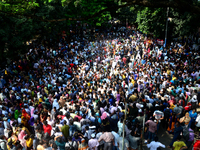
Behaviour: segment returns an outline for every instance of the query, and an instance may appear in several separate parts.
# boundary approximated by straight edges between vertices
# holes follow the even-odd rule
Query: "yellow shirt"
[[[34,139],[30,138],[26,140],[26,144],[29,149],[33,144],[33,140]]]
[[[174,112],[174,109],[176,106],[172,104],[170,107],[170,110],[171,108]]]
[[[131,83],[134,85],[135,82],[133,78],[131,81]]]
[[[167,70],[167,74],[170,75],[171,74],[171,70]]]
[[[174,149],[175,150],[180,150],[182,146],[183,147],[187,145],[182,141],[176,141],[176,143],[175,141],[173,145]]]
[[[176,77],[172,77],[172,79],[173,81],[177,79]]]

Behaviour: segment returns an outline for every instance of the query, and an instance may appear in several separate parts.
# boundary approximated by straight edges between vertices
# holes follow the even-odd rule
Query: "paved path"
[[[160,128],[158,134],[159,142],[160,142],[166,146],[165,150],[171,150],[168,148],[167,147],[170,143],[173,137],[173,135],[169,134],[166,130],[161,127]],[[149,150],[146,145],[146,143],[145,145],[143,141],[143,150]],[[191,146],[189,150],[192,150],[192,146]],[[185,140],[183,138],[180,140]],[[164,150],[164,148],[160,148],[163,149]]]

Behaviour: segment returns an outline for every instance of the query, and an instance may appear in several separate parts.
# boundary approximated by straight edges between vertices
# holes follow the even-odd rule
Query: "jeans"
[[[98,150],[104,150],[104,144],[98,146]]]
[[[149,141],[153,141],[155,136],[155,133],[153,133],[149,131],[148,135],[148,139]]]
[[[162,122],[158,122],[157,127],[157,132],[159,130],[160,124]]]
[[[186,141],[186,143],[185,143],[188,148],[188,150],[189,150],[189,149],[194,141]]]
[[[113,146],[112,150],[119,150],[118,146]]]
[[[112,150],[113,145],[112,142],[106,142],[104,145],[104,150]]]

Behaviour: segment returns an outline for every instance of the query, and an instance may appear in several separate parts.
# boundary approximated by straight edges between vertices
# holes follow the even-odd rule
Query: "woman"
[[[65,150],[65,143],[62,139],[62,135],[58,136],[57,135],[54,139],[55,143],[56,143],[57,147],[59,147],[60,150]]]
[[[28,122],[30,120],[30,116],[26,111],[24,108],[22,111],[22,115]]]
[[[191,127],[193,130],[195,126],[195,121],[197,117],[197,112],[196,114],[195,109],[189,111],[189,115],[191,118],[191,122],[190,120],[189,127]]]
[[[21,145],[24,147],[26,146],[26,140],[24,138],[26,135],[25,130],[21,130],[21,131],[18,136],[18,140],[19,140]]]
[[[21,116],[21,124],[22,124],[26,127],[28,127],[28,123],[27,119],[23,116]]]
[[[188,127],[189,123],[191,120],[191,119],[188,112],[187,112],[184,117],[181,118],[179,122],[182,124],[183,124]]]
[[[29,121],[28,122],[30,126],[30,130],[33,135],[34,131],[34,117],[31,117]]]
[[[86,141],[83,137],[80,144],[80,142],[78,142],[79,147],[78,145],[78,150],[89,150],[88,142],[86,142]]]
[[[19,110],[15,110],[14,115],[14,117],[17,121],[19,116],[20,115]]]
[[[169,122],[167,130],[170,134],[173,134],[174,132],[176,122],[179,121],[178,117],[177,119],[175,114],[174,113],[171,117],[170,115]]]

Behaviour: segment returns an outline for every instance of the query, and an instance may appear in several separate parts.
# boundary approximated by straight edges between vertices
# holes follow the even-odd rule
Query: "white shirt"
[[[115,138],[115,146],[118,146],[117,142],[119,137],[120,137],[118,133],[117,135],[117,133],[113,131],[111,132]]]
[[[165,148],[165,145],[161,144],[163,143],[153,141],[149,144],[147,144],[147,147],[151,149],[149,150],[157,150],[158,146],[159,147]]]
[[[197,124],[195,125],[198,127],[200,127],[200,115],[198,115],[196,119]]]

